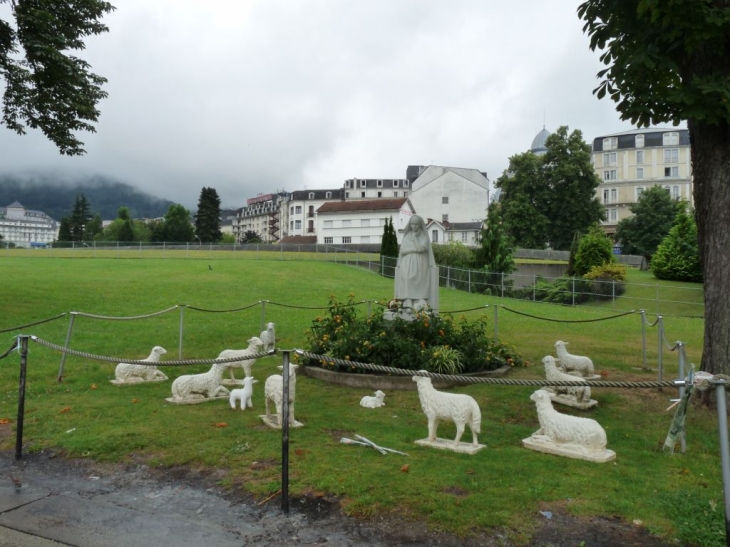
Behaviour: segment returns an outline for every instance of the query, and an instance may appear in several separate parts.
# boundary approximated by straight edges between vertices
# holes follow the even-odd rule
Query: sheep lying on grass
[[[277,426],[282,426],[283,422],[282,418],[283,414],[283,375],[273,375],[268,377],[265,383],[265,410],[266,416],[270,416],[269,407],[269,401],[273,403],[276,409],[277,421]],[[289,376],[288,395],[289,425],[296,425],[297,423],[294,417],[294,405],[295,399],[296,377],[295,372],[299,365],[289,364]],[[283,370],[283,366],[277,367]]]
[[[439,421],[453,421],[457,429],[454,445],[458,445],[467,424],[471,429],[473,446],[478,446],[477,434],[480,433],[481,415],[479,407],[475,400],[470,395],[449,393],[437,391],[433,386],[430,378],[422,376],[413,376],[412,380],[416,382],[421,406],[428,419],[428,441],[435,441],[437,437],[437,429]]]
[[[594,376],[594,366],[592,360],[585,356],[573,355],[567,352],[566,347],[569,343],[561,341],[557,341],[555,345],[557,357],[564,372],[589,378]]]
[[[541,389],[533,393],[530,398],[536,405],[540,429],[531,436],[533,440],[550,443],[556,445],[562,445],[566,448],[583,453],[598,452],[606,450],[607,440],[605,430],[593,419],[558,413],[553,407],[549,392]]]
[[[122,383],[131,383],[155,381],[163,381],[169,379],[166,375],[157,369],[156,365],[144,365],[125,363],[119,363],[115,370],[115,377],[117,382]],[[147,358],[142,360],[150,363],[156,363],[160,361],[161,356],[168,352],[161,346],[154,346]]]
[[[590,388],[587,384],[586,386],[548,386],[549,390],[553,391],[558,395],[563,395],[572,399],[579,403],[589,403],[591,400],[591,392]],[[549,381],[559,381],[578,382],[583,380],[576,376],[564,373],[558,369],[555,360],[552,356],[545,356],[542,360],[545,369],[546,379]]]
[[[275,335],[275,324],[272,322],[268,322],[266,330],[262,331],[260,335],[261,340],[265,351],[271,351],[275,349],[276,338]]]
[[[365,396],[360,400],[360,405],[366,408],[376,408],[381,407],[385,405],[384,400],[385,395],[382,391],[378,390],[374,393],[374,396]]]
[[[263,344],[262,340],[257,337],[252,337],[247,341],[248,347],[244,349],[228,349],[224,350],[218,355],[217,359],[228,359],[241,357],[241,361],[235,361],[224,364],[230,371],[231,380],[235,381],[234,368],[243,368],[246,379],[252,376],[251,369],[257,359],[244,359],[262,352]]]
[[[197,400],[216,397],[220,395],[229,395],[228,389],[221,385],[222,376],[228,364],[214,363],[209,371],[204,373],[191,375],[184,375],[175,379],[172,385],[172,398],[174,402]]]
[[[234,389],[229,392],[229,401],[232,409],[235,409],[237,401],[240,401],[240,406],[241,410],[245,410],[245,408],[252,408],[252,398],[253,384],[258,382],[251,376],[250,376],[243,379],[244,387],[241,389]]]

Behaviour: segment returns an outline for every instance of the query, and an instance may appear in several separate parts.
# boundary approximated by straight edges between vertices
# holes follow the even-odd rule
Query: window
[[[445,196],[443,197],[442,198],[442,204],[448,204],[449,202],[449,197]]]
[[[350,194],[349,192],[346,192],[345,195],[346,198],[349,198]]]
[[[333,237],[325,237],[324,239],[324,243],[327,244],[333,244]]]
[[[438,230],[433,230],[432,233],[432,242],[434,243],[438,243]]]
[[[370,236],[361,236],[360,241],[360,243],[370,243]]]
[[[644,168],[642,167],[637,167],[636,170],[636,178],[639,179],[643,179],[644,177]]]
[[[642,186],[637,186],[635,189],[635,195],[637,202],[639,198],[644,191],[645,188]]]
[[[326,192],[326,199],[331,199],[332,197],[332,192],[328,192],[330,191]]]
[[[643,165],[644,163],[644,151],[642,150],[637,150],[636,153],[636,164],[639,165]]]
[[[292,214],[293,216],[294,212],[294,208],[292,205],[290,208],[290,214]]]
[[[616,203],[617,201],[617,190],[616,188],[612,188],[611,191],[610,202],[612,203]]]
[[[609,203],[609,191],[608,189],[604,189],[603,192],[603,204],[605,204]]]
[[[669,148],[664,150],[664,164],[671,163],[678,163],[678,149],[674,148]]]
[[[301,230],[302,225],[302,221],[300,220],[296,220],[295,223],[295,229],[297,230]]]
[[[664,172],[664,176],[667,177],[671,177],[675,178],[679,176],[678,171],[678,166],[674,166],[670,167],[665,167]]]
[[[680,133],[676,132],[663,133],[663,145],[666,146],[679,145],[679,134]]]
[[[409,187],[409,181],[404,179],[403,184],[404,189],[405,187]]]
[[[377,193],[377,197],[380,198],[382,197],[382,191],[378,191]]]
[[[383,181],[381,180],[377,180],[377,184],[375,185],[379,188],[382,188],[383,186]]]
[[[603,172],[603,180],[606,181],[612,180],[616,180],[617,176],[617,171],[615,170],[606,170],[604,171]]]
[[[615,166],[616,164],[617,156],[616,152],[612,152],[608,153],[604,153],[603,156],[603,166]]]
[[[315,198],[315,194],[312,192],[311,191],[308,195],[308,199],[310,199],[311,200]]]
[[[295,210],[296,214],[301,214],[302,210],[302,207],[300,206],[296,206]]]
[[[314,215],[314,207],[315,206],[312,205],[308,206],[308,215],[309,217],[313,217]]]
[[[609,222],[614,223],[616,223],[618,219],[618,212],[616,208],[612,208],[608,210],[608,218]]]
[[[448,222],[449,218],[449,215],[447,214],[443,214],[442,217],[442,222]]]
[[[680,199],[681,195],[680,191],[680,187],[675,185],[676,186],[672,186],[671,194],[672,198],[676,200]]]
[[[366,180],[361,180],[360,182],[360,186],[361,188],[365,188],[366,186]]]
[[[396,188],[399,186],[399,182],[398,180],[394,180],[393,183],[393,187]]]
[[[349,236],[343,236],[342,239],[342,243],[345,244],[350,244],[351,242],[351,237]]]
[[[603,150],[612,150],[617,149],[617,138],[615,137],[609,137],[611,138],[607,138],[603,139]]]
[[[363,190],[361,193],[361,196],[360,197],[364,198],[366,194]]]
[[[398,192],[396,191],[394,191],[394,197],[398,197]]]
[[[465,243],[468,241],[468,233],[466,232],[462,232],[461,235],[461,241]]]
[[[308,223],[308,227],[307,231],[310,233],[313,233],[314,231],[314,222],[313,220],[309,220]]]
[[[323,224],[324,229],[332,229],[333,227],[333,221],[331,220],[325,220]]]
[[[349,180],[348,179],[345,183],[345,188],[350,188],[351,186],[351,181]]]
[[[403,197],[407,197],[408,193],[409,192],[404,191],[403,193]]]
[[[350,228],[351,226],[351,220],[342,220],[342,225],[341,223],[342,228]]]
[[[369,227],[370,225],[370,219],[361,219],[361,227]]]
[[[635,146],[636,148],[640,148],[644,147],[644,141],[645,143],[644,135],[642,134],[640,135],[636,135],[635,138]]]

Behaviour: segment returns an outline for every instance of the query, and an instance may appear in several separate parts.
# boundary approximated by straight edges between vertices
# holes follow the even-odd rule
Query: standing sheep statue
[[[272,322],[268,322],[265,330],[260,333],[260,338],[262,341],[264,351],[274,351],[276,342],[275,329],[275,324]]]
[[[275,429],[281,429],[283,422],[283,404],[284,400],[283,385],[283,375],[273,375],[268,377],[265,383],[265,415],[260,416],[266,425]],[[303,427],[302,423],[296,421],[294,417],[294,411],[296,380],[296,370],[299,365],[289,364],[288,405],[288,421],[289,427]],[[274,404],[276,411],[276,416],[270,415],[269,406],[270,401]],[[277,368],[283,370],[283,365]]]
[[[480,407],[470,395],[443,392],[437,391],[433,386],[430,378],[425,376],[413,376],[412,380],[416,382],[421,406],[428,419],[428,438],[416,441],[418,444],[465,453],[474,454],[485,446],[479,444],[477,435],[480,433],[481,417]],[[453,442],[437,438],[437,429],[439,421],[452,421],[456,426],[456,436]],[[469,426],[472,436],[472,443],[459,443],[467,424]]]
[[[252,401],[253,384],[258,382],[251,376],[244,378],[243,382],[244,386],[242,389],[234,389],[229,391],[229,400],[231,408],[235,410],[237,401],[240,401],[240,406],[241,410],[245,410],[247,408],[253,408]]]
[[[223,373],[228,365],[224,363],[213,363],[211,369],[207,372],[199,374],[181,376],[175,379],[172,385],[172,397],[165,400],[169,402],[181,404],[197,403],[212,399],[221,396],[229,396],[229,390],[221,385],[222,377]]]
[[[595,406],[599,403],[591,398],[591,390],[588,385],[564,386],[553,386],[549,385],[544,389],[551,393],[552,402],[581,409],[588,409]],[[580,382],[586,384],[588,383],[583,378],[564,373],[558,368],[555,358],[551,356],[545,356],[542,360],[545,370],[546,380],[550,381],[567,382]]]
[[[591,359],[585,356],[573,355],[567,352],[566,347],[569,343],[558,340],[555,344],[557,358],[563,371],[567,373],[589,379],[601,378],[595,375],[593,363]]]
[[[143,359],[143,361],[151,363],[150,365],[143,365],[127,363],[119,363],[115,370],[115,379],[111,382],[117,385],[142,383],[143,382],[155,382],[164,381],[169,378],[157,368],[153,363],[158,363],[162,355],[168,353],[162,346],[154,346],[147,358]]]
[[[245,359],[261,352],[264,344],[260,338],[254,336],[247,341],[248,347],[244,349],[228,349],[224,350],[218,355],[217,359],[232,359],[238,357],[242,360],[226,363],[226,366],[229,370],[231,378],[230,381],[225,381],[232,384],[240,384],[241,382],[234,377],[234,368],[243,368],[246,379],[252,376],[251,370],[253,365],[257,359]]]
[[[607,440],[605,430],[593,419],[558,413],[552,406],[550,393],[542,388],[534,392],[530,397],[536,406],[540,428],[528,438],[523,439],[523,446],[537,451],[600,463],[604,463],[614,460],[616,456],[615,452],[606,449]]]

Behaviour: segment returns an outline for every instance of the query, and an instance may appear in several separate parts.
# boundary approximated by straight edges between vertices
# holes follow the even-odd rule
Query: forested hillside
[[[172,201],[152,196],[138,190],[130,185],[100,176],[80,178],[71,182],[66,181],[60,182],[50,177],[42,177],[22,178],[11,175],[0,175],[0,208],[17,201],[27,209],[38,210],[57,220],[70,215],[77,195],[83,193],[91,206],[91,214],[100,213],[103,220],[111,220],[116,218],[119,207],[129,207],[131,218],[156,218],[164,215]]]

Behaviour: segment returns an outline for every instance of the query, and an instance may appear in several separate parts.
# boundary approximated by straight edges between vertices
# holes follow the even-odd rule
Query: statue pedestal
[[[558,444],[551,441],[533,437],[522,439],[523,447],[540,452],[597,463],[607,463],[616,459],[616,453],[607,449],[599,451],[588,451],[583,447],[576,445],[562,444]]]
[[[188,405],[189,404],[198,404],[207,402],[215,400],[229,400],[229,395],[225,395],[221,396],[211,397],[206,397],[186,399],[176,399],[172,397],[165,398],[165,401],[174,404]]]
[[[277,430],[281,430],[282,426],[278,424],[277,415],[269,415],[265,414],[259,416],[265,425],[273,429]],[[289,428],[300,428],[304,426],[304,424],[295,420],[294,419],[294,423],[289,423]]]
[[[575,397],[571,397],[561,394],[551,394],[551,399],[553,403],[557,403],[562,405],[571,407],[583,410],[587,410],[592,408],[598,405],[598,401],[591,399],[585,402],[580,402],[575,399]]]
[[[487,446],[482,444],[475,445],[472,443],[460,442],[456,445],[453,440],[442,439],[437,437],[435,440],[423,439],[415,441],[415,444],[443,450],[448,450],[459,453],[463,453],[472,455],[475,454]]]
[[[131,381],[117,380],[109,380],[114,385],[137,385],[149,383],[157,383],[167,381],[167,378],[159,378],[152,380],[144,380],[140,379]]]

